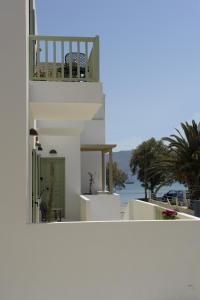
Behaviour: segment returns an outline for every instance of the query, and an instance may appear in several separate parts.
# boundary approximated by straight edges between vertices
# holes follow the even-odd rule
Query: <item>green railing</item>
[[[99,82],[99,37],[69,37],[47,36],[40,36],[30,35],[30,80],[63,81],[78,81]]]

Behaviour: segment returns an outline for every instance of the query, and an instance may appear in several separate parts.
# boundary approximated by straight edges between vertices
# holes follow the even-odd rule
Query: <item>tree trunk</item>
[[[145,183],[145,200],[147,200],[147,187]]]
[[[190,199],[193,200],[200,200],[200,187],[197,183],[196,185],[189,185],[188,187],[190,195]]]

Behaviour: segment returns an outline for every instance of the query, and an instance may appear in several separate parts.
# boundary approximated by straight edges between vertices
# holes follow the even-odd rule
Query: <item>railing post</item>
[[[29,79],[32,80],[33,78],[33,40],[30,36],[29,41]]]
[[[109,152],[109,191],[111,195],[113,192],[113,162],[112,149],[110,149]]]
[[[99,82],[100,65],[99,49],[99,36],[96,36],[94,42],[94,53],[93,58],[94,62],[93,66],[94,64],[94,74],[93,72],[94,80],[97,82]]]

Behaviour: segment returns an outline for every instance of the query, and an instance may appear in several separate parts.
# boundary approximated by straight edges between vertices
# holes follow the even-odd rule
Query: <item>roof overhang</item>
[[[88,144],[84,145],[81,145],[81,150],[82,152],[87,151],[98,151],[106,153],[112,151],[112,149],[116,147],[118,145],[114,144]]]

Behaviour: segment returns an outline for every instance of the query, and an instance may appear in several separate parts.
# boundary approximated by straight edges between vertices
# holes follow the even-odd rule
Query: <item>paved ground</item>
[[[122,220],[128,220],[128,204],[124,203],[121,203],[120,213],[121,219]]]

